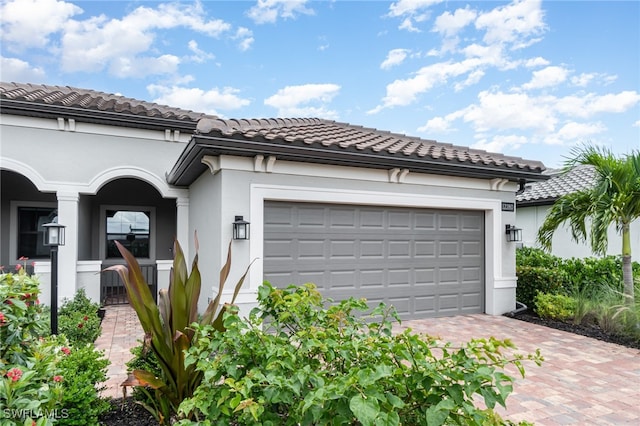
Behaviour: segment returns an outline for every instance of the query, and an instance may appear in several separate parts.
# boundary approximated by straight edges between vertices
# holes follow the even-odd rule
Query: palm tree
[[[636,151],[618,158],[609,149],[588,145],[572,149],[572,158],[565,163],[565,172],[578,165],[590,165],[594,167],[595,181],[592,187],[561,196],[551,208],[538,234],[538,241],[544,249],[550,250],[553,233],[561,224],[568,222],[573,240],[577,242],[590,240],[592,252],[597,255],[605,255],[608,247],[607,230],[615,222],[617,231],[622,234],[622,250],[624,293],[626,304],[634,303],[634,285],[632,271],[630,225],[634,220],[640,217],[640,152]]]

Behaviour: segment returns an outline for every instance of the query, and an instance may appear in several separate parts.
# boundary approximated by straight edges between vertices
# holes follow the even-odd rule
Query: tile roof
[[[545,173],[551,176],[547,181],[535,182],[526,185],[524,192],[516,195],[516,200],[518,205],[545,204],[549,204],[554,202],[558,198],[569,193],[589,188],[594,184],[595,174],[595,170],[592,166],[586,165],[581,165],[573,168],[566,172],[562,170],[550,170]]]
[[[149,118],[158,118],[196,123],[200,118],[209,117],[205,114],[125,97],[118,95],[92,90],[76,88],[68,86],[53,86],[23,83],[16,83],[0,82],[0,101],[20,101],[32,104],[40,104],[44,105],[114,113],[121,115],[137,116]]]
[[[200,119],[196,130],[199,135],[269,141],[285,144],[332,148],[347,151],[367,151],[384,155],[395,155],[457,163],[466,163],[472,165],[495,167],[541,173],[546,167],[540,162],[449,144],[355,125],[316,118],[241,119]]]

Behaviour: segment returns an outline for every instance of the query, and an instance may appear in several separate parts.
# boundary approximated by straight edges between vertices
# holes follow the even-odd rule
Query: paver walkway
[[[554,426],[559,425],[640,425],[640,351],[545,327],[504,317],[478,314],[452,317],[409,321],[403,323],[402,328],[409,327],[419,333],[426,333],[459,344],[474,338],[493,336],[500,339],[511,339],[521,352],[533,352],[539,347],[545,360],[541,368],[532,363],[525,363],[526,378],[521,380],[515,371],[508,371],[514,377],[518,377],[514,385],[514,391],[507,400],[507,410],[498,407],[498,412],[505,418],[516,422],[524,420],[540,425]],[[97,347],[104,350],[111,363],[105,396],[118,397],[123,394],[119,385],[126,379],[125,362],[131,358],[129,348],[137,345],[144,335],[135,314],[129,306],[116,306],[107,308],[101,337],[96,342]]]
[[[109,359],[111,363],[108,368],[107,375],[108,379],[105,383],[106,388],[101,394],[106,397],[122,397],[122,389],[120,384],[126,380],[127,376],[127,369],[125,363],[130,360],[133,356],[129,350],[133,347],[138,346],[143,339],[144,333],[134,310],[128,305],[114,305],[105,307],[105,315],[102,321],[102,333],[96,341],[95,345],[97,349],[105,351],[105,357]]]

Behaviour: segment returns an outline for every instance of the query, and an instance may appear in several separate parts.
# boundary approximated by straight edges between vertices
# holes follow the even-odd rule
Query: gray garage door
[[[350,297],[366,298],[372,307],[382,301],[394,305],[403,319],[410,319],[484,312],[484,213],[475,211],[439,210],[280,202],[266,202],[264,230],[264,278],[277,287],[312,282],[318,286],[325,297],[340,300]]]

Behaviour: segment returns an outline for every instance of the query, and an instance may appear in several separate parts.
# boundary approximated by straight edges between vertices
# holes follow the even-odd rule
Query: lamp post
[[[51,314],[50,312],[51,332],[52,335],[57,335],[58,331],[58,314],[57,316],[58,305],[58,247],[65,245],[65,226],[54,222],[52,223],[43,224],[44,230],[44,245],[51,247],[50,251],[51,271],[51,300],[50,304]]]

